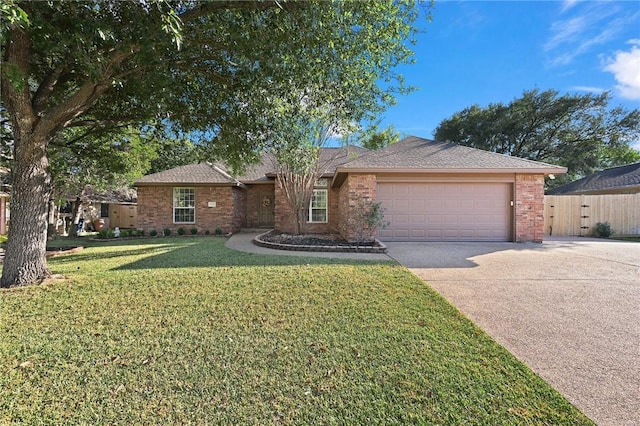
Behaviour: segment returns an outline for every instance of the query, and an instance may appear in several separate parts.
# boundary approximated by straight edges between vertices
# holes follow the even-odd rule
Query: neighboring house
[[[137,195],[136,190],[131,188],[114,190],[95,191],[89,188],[85,191],[83,208],[92,207],[104,223],[104,227],[107,228],[135,229],[137,225]]]
[[[414,137],[410,137],[383,149],[372,151],[356,147],[324,148],[321,153],[321,164],[329,160],[330,166],[317,184],[309,210],[308,233],[340,233],[348,239],[354,238],[355,231],[347,226],[361,198],[382,203],[389,226],[377,233],[382,241],[541,241],[543,236],[544,175],[566,173],[566,168],[461,146]],[[260,164],[248,168],[244,176],[232,176],[222,165],[205,163],[180,167],[143,177],[135,183],[138,190],[138,227],[144,231],[181,228],[213,231],[217,228],[226,233],[237,232],[244,227],[266,227],[291,233],[294,228],[291,212],[275,180],[275,169],[272,157],[266,154]]]
[[[12,179],[11,173],[9,169],[5,167],[0,167],[0,235],[7,234],[10,217],[10,211],[9,207],[10,203],[10,195]]]
[[[637,163],[615,167],[603,170],[592,174],[583,178],[547,191],[547,195],[570,195],[593,194],[627,194],[640,193],[640,162]]]
[[[137,225],[137,197],[136,190],[132,188],[114,189],[99,191],[87,186],[80,198],[81,203],[79,215],[83,222],[82,229],[88,230],[97,225],[102,228],[108,228],[135,229]],[[78,197],[73,194],[67,194],[62,197],[66,200],[66,205],[58,206],[58,218],[57,233],[67,233],[71,224],[72,220],[73,205]],[[97,219],[97,224],[91,223]]]
[[[0,191],[0,235],[4,235],[8,232],[9,212],[9,204],[10,196],[8,193]]]
[[[640,235],[640,162],[637,163],[606,169],[548,191],[545,197],[545,231],[546,235],[563,236],[587,236],[592,235],[597,224],[607,222],[617,235]]]

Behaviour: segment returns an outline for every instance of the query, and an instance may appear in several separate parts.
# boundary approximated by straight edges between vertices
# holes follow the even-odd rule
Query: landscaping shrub
[[[103,229],[98,232],[97,238],[102,239],[107,239],[114,238],[114,231],[110,229]]]
[[[186,232],[184,228],[180,227],[177,231],[178,235],[185,235]]]
[[[384,218],[384,209],[380,202],[374,202],[366,198],[360,198],[353,216],[348,219],[344,230],[346,234],[351,230],[355,231],[354,240],[360,243],[374,242],[377,230],[386,228],[389,224]]]
[[[138,230],[137,231],[137,235],[142,237],[145,236],[145,231],[142,229]]]
[[[205,235],[210,235],[210,231],[208,229],[206,230],[205,231]]]
[[[193,235],[196,235],[198,233],[198,229],[194,227],[190,229],[190,233]]]
[[[150,236],[154,237],[158,235],[158,232],[155,230],[151,230],[149,234]]]
[[[167,228],[164,228],[163,232],[164,236],[168,236],[171,235],[172,232],[171,229]]]
[[[222,235],[223,232],[221,228],[217,227],[219,228],[216,228],[214,232],[215,232],[215,235]]]
[[[609,238],[614,233],[609,222],[599,222],[595,224],[594,232],[594,236],[598,238]]]

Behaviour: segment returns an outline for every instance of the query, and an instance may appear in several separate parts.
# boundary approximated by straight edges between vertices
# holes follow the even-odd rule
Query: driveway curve
[[[494,243],[388,243],[389,255],[425,281],[501,344],[543,378],[599,425],[640,425],[640,243],[580,238],[550,240],[540,244]]]

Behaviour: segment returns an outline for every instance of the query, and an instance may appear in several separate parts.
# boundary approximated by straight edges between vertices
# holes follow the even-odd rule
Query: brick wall
[[[348,240],[353,240],[355,236],[355,230],[350,220],[355,210],[358,206],[358,201],[362,199],[367,199],[371,201],[375,201],[376,197],[377,179],[375,174],[349,174],[339,191],[339,204],[338,208],[340,221],[338,227],[343,237]]]
[[[515,179],[515,242],[542,242],[544,234],[544,175],[518,174]]]
[[[195,187],[195,224],[174,224],[173,219],[173,187],[157,186],[139,186],[138,191],[138,216],[137,225],[138,229],[143,229],[147,232],[155,230],[161,233],[164,228],[169,228],[175,233],[179,227],[185,229],[188,234],[191,228],[197,228],[199,233],[204,233],[207,229],[213,234],[216,228],[220,228],[225,233],[238,232],[245,223],[246,197],[243,190],[235,187],[225,187],[203,186]],[[210,201],[216,201],[216,207],[207,207]]]
[[[338,225],[340,221],[338,210],[339,190],[328,188],[328,223],[307,223],[305,232],[310,233],[334,233],[338,232]],[[293,212],[287,202],[286,198],[278,184],[276,183],[274,188],[275,192],[275,223],[274,228],[280,231],[291,233],[295,231],[295,224]]]

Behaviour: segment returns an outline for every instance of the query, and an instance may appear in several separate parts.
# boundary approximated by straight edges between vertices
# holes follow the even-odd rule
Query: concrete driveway
[[[538,244],[494,243],[387,243],[390,256],[409,268],[538,374],[599,425],[640,425],[640,243],[579,238],[571,240],[553,240]]]

